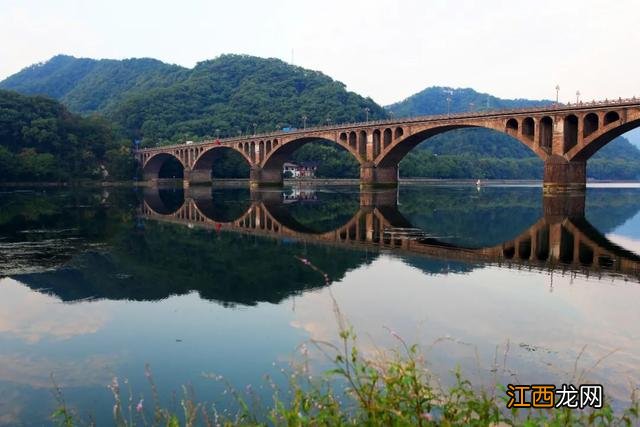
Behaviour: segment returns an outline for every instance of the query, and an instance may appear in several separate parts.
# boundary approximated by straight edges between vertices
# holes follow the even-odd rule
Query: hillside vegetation
[[[131,93],[147,91],[157,87],[165,87],[182,78],[188,70],[182,67],[166,64],[158,60],[146,58],[121,60],[78,58],[65,55],[58,55],[45,62],[32,65],[0,82],[0,88],[31,95],[44,95],[55,99],[66,105],[72,112],[84,114],[104,111],[115,106]]]
[[[489,109],[522,108],[549,105],[549,100],[502,99],[470,89],[454,89],[446,87],[430,87],[402,101],[383,108],[370,99],[348,91],[344,85],[319,72],[294,66],[277,59],[265,59],[242,55],[225,55],[197,64],[192,70],[151,59],[98,60],[59,55],[44,63],[33,65],[1,82],[0,86],[28,94],[42,94],[60,100],[72,111],[83,115],[98,113],[116,125],[124,139],[140,139],[145,147],[218,136],[231,136],[270,131],[287,127],[297,127],[365,120],[367,109],[371,120],[380,118],[480,111]],[[481,129],[465,129],[448,132],[431,138],[408,155],[401,164],[401,175],[407,177],[453,178],[541,178],[543,164],[528,148],[502,133]],[[600,150],[589,163],[588,176],[605,179],[632,179],[640,176],[640,151],[622,137]],[[318,175],[326,177],[358,177],[358,164],[347,152],[330,143],[307,144],[294,154],[292,161],[314,161],[319,163]],[[216,165],[215,177],[244,177],[249,172],[240,157],[224,159]]]
[[[111,124],[103,118],[95,116],[83,117],[69,113],[65,107],[56,101],[38,96],[26,96],[13,92],[0,90],[0,182],[17,181],[63,181],[104,178],[130,179],[133,172],[133,164],[127,142],[119,139]]]

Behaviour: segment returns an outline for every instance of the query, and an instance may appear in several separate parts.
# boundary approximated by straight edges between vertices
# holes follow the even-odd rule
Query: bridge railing
[[[272,132],[257,133],[252,135],[244,135],[202,140],[189,145],[189,146],[209,144],[218,142],[225,145],[249,140],[264,139],[271,139],[289,135],[298,135],[312,132],[329,131],[335,131],[381,125],[389,126],[419,122],[490,117],[498,115],[505,115],[552,111],[572,110],[586,108],[610,106],[614,107],[619,106],[640,104],[640,100],[634,96],[630,98],[620,98],[612,100],[607,99],[603,100],[581,101],[571,104],[552,103],[543,107],[529,107],[517,109],[499,109],[470,112],[404,117],[396,117],[388,119],[366,121],[362,122],[346,122],[330,125],[318,125],[292,131],[277,130]],[[170,145],[144,148],[137,151],[144,151],[162,150],[186,146],[184,142]]]

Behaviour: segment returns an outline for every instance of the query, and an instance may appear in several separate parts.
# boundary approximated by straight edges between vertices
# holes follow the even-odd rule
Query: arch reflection
[[[574,271],[588,275],[596,272],[619,274],[634,280],[640,278],[640,256],[613,243],[595,228],[585,217],[585,206],[584,195],[572,196],[544,196],[543,201],[543,213],[539,219],[516,237],[493,246],[477,247],[467,247],[444,241],[412,225],[399,210],[395,191],[374,193],[361,193],[359,207],[351,217],[331,230],[319,232],[296,220],[291,214],[289,201],[280,192],[262,193],[252,193],[250,206],[244,213],[231,221],[222,222],[208,216],[197,206],[202,206],[202,201],[188,196],[178,211],[168,215],[155,212],[147,202],[142,212],[144,219],[164,221],[225,231],[343,246],[363,248],[379,251],[389,251],[410,255],[421,255],[433,258],[509,266],[527,266],[542,269],[548,268]]]

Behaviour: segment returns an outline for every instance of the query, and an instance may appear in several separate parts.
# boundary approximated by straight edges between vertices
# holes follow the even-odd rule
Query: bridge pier
[[[575,218],[583,218],[585,215],[585,192],[574,192],[576,193],[565,194],[547,194],[543,195],[543,216],[548,223],[562,222],[566,218],[574,219]]]
[[[584,192],[586,187],[586,162],[582,161],[569,161],[558,155],[554,155],[544,162],[544,178],[543,183],[544,193]]]
[[[361,188],[373,188],[396,187],[398,184],[398,166],[384,167],[376,166],[372,163],[361,164],[360,171],[360,184]]]
[[[281,169],[265,169],[257,167],[252,167],[250,171],[250,187],[254,188],[259,187],[279,187],[283,185],[283,175]]]
[[[389,206],[396,207],[398,202],[398,196],[397,189],[385,189],[387,190],[373,191],[360,191],[360,207],[372,207]]]
[[[184,170],[184,177],[185,187],[192,185],[212,185],[211,170],[206,169],[196,169],[192,170]]]

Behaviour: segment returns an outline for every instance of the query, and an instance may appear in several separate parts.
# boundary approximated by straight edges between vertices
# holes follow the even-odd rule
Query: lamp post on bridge
[[[369,115],[370,109],[367,107],[364,108],[366,118],[365,122],[368,122],[369,120]]]
[[[308,118],[306,115],[304,115],[302,116],[303,124],[303,129],[306,129],[306,122]]]
[[[576,93],[576,104],[580,103],[579,102],[579,98],[581,94],[579,90],[577,90]]]
[[[556,106],[558,106],[559,102],[559,94],[560,86],[557,84],[555,88],[556,90]]]
[[[447,105],[447,117],[449,117],[450,116],[451,104],[453,92],[452,90],[449,90],[445,91],[447,94],[447,99],[446,97]]]
[[[256,135],[257,123],[253,123],[253,133],[254,137]]]

